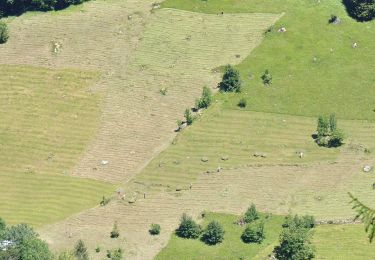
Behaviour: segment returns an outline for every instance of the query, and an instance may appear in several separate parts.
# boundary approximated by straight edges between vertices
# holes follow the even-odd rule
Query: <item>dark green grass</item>
[[[290,1],[272,0],[261,1],[239,0],[167,0],[162,6],[209,13],[232,12],[265,12],[278,13],[285,12],[285,14],[274,27],[273,31],[267,34],[261,45],[252,52],[238,67],[243,78],[244,84],[243,92],[239,95],[219,95],[220,99],[224,100],[226,107],[235,108],[240,97],[246,98],[248,105],[246,109],[251,110],[311,116],[334,112],[341,118],[375,120],[375,22],[359,23],[348,16],[343,5],[338,0],[325,1],[301,0]],[[260,77],[267,68],[273,76],[273,84],[269,87],[264,86]],[[327,24],[331,14],[338,15],[343,22],[338,25]],[[279,27],[286,27],[287,33],[277,33]],[[351,48],[354,42],[358,43],[358,48]]]
[[[242,259],[252,259],[256,256],[261,255],[265,252],[269,252],[277,243],[284,217],[273,215],[265,221],[265,233],[266,239],[260,244],[247,244],[241,241],[241,234],[245,228],[233,223],[241,217],[235,215],[212,213],[206,214],[206,216],[202,224],[204,228],[211,220],[216,220],[223,226],[225,233],[223,242],[214,246],[210,246],[205,244],[199,240],[183,239],[173,235],[169,243],[158,255],[155,259]]]

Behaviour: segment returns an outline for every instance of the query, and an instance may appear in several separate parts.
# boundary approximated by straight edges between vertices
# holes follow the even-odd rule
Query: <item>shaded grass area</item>
[[[270,247],[272,252],[273,246],[277,244],[278,238],[281,231],[281,224],[283,223],[284,217],[273,215],[265,221],[265,240],[260,244],[247,244],[241,241],[241,237],[242,233],[245,228],[233,223],[241,217],[235,215],[212,213],[208,213],[204,219],[202,224],[204,228],[211,220],[217,220],[222,226],[225,231],[223,243],[211,246],[205,244],[199,240],[184,239],[180,238],[173,234],[167,246],[157,255],[156,259],[173,259],[177,257],[180,259],[252,259],[258,255],[258,254],[263,255],[264,251],[268,252]]]
[[[179,8],[192,11],[209,13],[234,12],[285,12],[284,16],[276,24],[270,32],[266,34],[265,40],[238,67],[244,81],[244,90],[240,96],[220,95],[220,99],[224,100],[226,108],[235,108],[240,97],[246,98],[250,110],[312,116],[335,112],[342,118],[375,120],[374,106],[375,100],[375,78],[374,69],[375,49],[371,47],[375,45],[375,21],[366,23],[358,23],[348,16],[343,5],[340,1],[326,1],[322,2],[306,0],[302,1],[291,0],[287,1],[214,0],[206,1],[194,0],[184,1],[180,0],[174,1],[168,0],[163,3],[163,7]],[[267,68],[273,76],[273,84],[269,87],[264,86],[260,77]],[[340,25],[331,25],[327,23],[332,13],[336,15],[341,19]],[[287,33],[276,32],[281,27],[286,27]],[[351,48],[354,41],[358,44],[358,48]]]
[[[0,216],[10,223],[26,222],[34,225],[38,225],[58,220],[80,210],[96,205],[103,194],[109,192],[113,185],[81,179],[68,177],[70,169],[79,158],[88,142],[95,134],[100,114],[99,101],[100,97],[90,92],[88,86],[96,80],[98,75],[94,73],[66,70],[57,71],[28,66],[7,66],[1,65],[0,83],[1,87],[0,94],[0,146],[0,182],[2,186],[0,193],[2,200],[0,207]]]
[[[323,225],[316,228],[313,238],[313,243],[316,248],[316,259],[348,260],[355,259],[374,259],[375,255],[375,245],[369,243],[368,239],[364,231],[364,225]]]

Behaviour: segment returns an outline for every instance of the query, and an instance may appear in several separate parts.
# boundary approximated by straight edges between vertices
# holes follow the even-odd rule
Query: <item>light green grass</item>
[[[359,259],[357,260],[374,259],[375,255],[375,244],[369,242],[364,230],[364,226],[360,224],[361,225],[328,225],[318,226],[315,230],[312,242],[316,248],[316,259],[343,260],[352,260]]]
[[[327,1],[297,0],[282,1],[278,0],[255,1],[245,0],[211,0],[207,1],[193,0],[168,0],[163,3],[163,7],[170,7],[207,13],[258,12],[272,12],[277,13],[286,12],[274,27],[274,31],[268,34],[260,46],[256,49],[238,66],[244,81],[244,89],[242,95],[221,95],[220,98],[225,101],[227,108],[235,108],[240,96],[247,98],[249,106],[246,108],[250,110],[314,116],[325,113],[336,112],[340,118],[375,120],[375,90],[374,86],[375,78],[375,66],[373,62],[375,58],[375,21],[366,23],[358,23],[349,17],[340,1]],[[265,87],[260,78],[262,74],[268,68],[273,76],[273,83],[271,87]],[[339,25],[329,25],[328,20],[331,14],[338,15],[343,22]],[[287,32],[282,34],[276,31],[282,26],[286,27]],[[354,42],[358,43],[358,49],[350,47]]]
[[[0,208],[0,216],[10,223],[26,222],[35,225],[56,221],[80,210],[96,205],[99,201],[102,195],[107,193],[112,189],[112,185],[72,177],[68,177],[70,169],[79,158],[89,141],[95,134],[100,113],[99,104],[99,97],[90,92],[88,86],[97,79],[97,75],[93,73],[65,70],[57,71],[27,66],[7,66],[1,65],[0,83],[1,87],[0,94],[0,146],[0,181],[1,185],[0,194],[2,201]]]
[[[263,255],[263,251],[267,251],[277,243],[279,235],[284,218],[280,216],[273,215],[270,219],[266,220],[265,225],[265,240],[260,244],[247,244],[242,242],[241,237],[242,233],[245,228],[233,223],[241,217],[235,215],[210,213],[205,216],[202,226],[205,227],[211,220],[216,220],[223,226],[225,233],[223,242],[214,246],[210,246],[205,244],[198,239],[197,240],[185,239],[180,238],[173,234],[167,246],[157,255],[156,259],[239,259],[252,259],[259,254]]]

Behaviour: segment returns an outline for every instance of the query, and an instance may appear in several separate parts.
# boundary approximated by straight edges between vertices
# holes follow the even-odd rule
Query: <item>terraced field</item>
[[[73,178],[69,177],[70,170],[84,151],[91,138],[95,137],[95,132],[99,122],[99,96],[90,91],[89,86],[98,79],[98,75],[94,73],[71,70],[53,70],[27,66],[7,66],[1,65],[0,83],[1,87],[0,94],[0,119],[2,123],[0,127],[0,161],[0,181],[2,186],[0,193],[2,200],[0,207],[0,215],[9,223],[26,222],[35,225],[40,225],[62,219],[85,208],[89,208],[97,204],[103,194],[112,193],[113,189],[112,185],[93,181]]]

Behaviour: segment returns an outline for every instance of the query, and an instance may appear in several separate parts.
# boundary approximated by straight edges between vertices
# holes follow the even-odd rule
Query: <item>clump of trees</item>
[[[305,260],[313,259],[315,255],[313,246],[311,244],[311,229],[315,226],[315,222],[313,217],[309,216],[305,216],[301,218],[297,216],[294,217],[288,216],[285,221],[279,240],[280,244],[274,248],[275,257],[280,260],[301,259],[307,259]],[[314,223],[311,222],[314,221]]]
[[[75,5],[80,4],[89,0],[15,0],[11,1],[7,0],[2,0],[0,3],[0,10],[2,11],[2,15],[5,16],[15,15],[19,15],[27,11],[41,11],[60,10],[66,8],[71,5]]]
[[[196,239],[200,236],[201,232],[201,228],[191,217],[184,213],[181,218],[179,227],[178,227],[176,231],[175,230],[176,235],[182,238],[192,239]]]
[[[202,237],[202,241],[209,245],[215,245],[222,242],[223,241],[225,232],[223,228],[218,221],[211,221],[203,232]]]
[[[8,28],[6,23],[2,21],[0,21],[0,44],[6,43],[9,37],[9,33]]]
[[[27,224],[20,224],[13,226],[8,227],[0,217],[0,241],[4,242],[6,240],[7,244],[3,243],[0,249],[0,259],[29,259],[48,260],[52,260],[53,256],[48,247],[47,243],[40,239],[38,234]]]
[[[242,81],[240,75],[239,71],[232,66],[228,64],[225,68],[225,71],[223,75],[222,81],[220,82],[218,88],[219,86],[220,91],[225,92],[240,92],[241,90]]]
[[[343,1],[346,6],[348,12],[351,16],[359,21],[370,21],[374,19],[375,17],[375,0],[345,0]]]
[[[318,145],[328,147],[338,147],[342,145],[344,140],[344,135],[342,130],[337,128],[337,120],[335,115],[331,114],[329,117],[325,116],[321,116],[318,118],[317,127],[317,132],[316,141]]]

